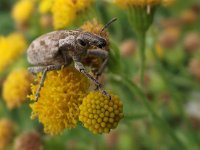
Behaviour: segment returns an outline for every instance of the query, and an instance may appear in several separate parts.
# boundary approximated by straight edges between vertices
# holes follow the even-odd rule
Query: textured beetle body
[[[89,47],[93,45],[100,48],[106,46],[106,41],[101,37],[97,35],[88,32],[84,32],[81,30],[59,30],[61,31],[56,31],[48,33],[44,35],[43,35],[32,42],[27,51],[28,59],[29,63],[33,64],[34,65],[44,65],[42,66],[50,65],[54,65],[67,63],[71,61],[73,57],[77,59],[81,59],[81,57],[85,56]],[[85,45],[83,46],[77,43],[77,42],[81,40]]]
[[[64,63],[65,60],[64,59],[60,51],[61,49],[61,47],[59,47],[59,41],[62,41],[60,40],[68,38],[68,42],[70,42],[72,46],[76,44],[72,41],[75,41],[75,39],[74,39],[78,34],[81,31],[71,30],[72,31],[60,30],[62,31],[57,31],[51,32],[41,36],[33,41],[29,47],[27,51],[28,59],[29,63],[33,64],[34,65],[46,65],[59,64]],[[66,51],[66,56],[68,55]],[[68,48],[69,50],[69,47]]]
[[[100,75],[104,69],[106,64],[108,60],[108,55],[107,51],[100,49],[107,46],[107,41],[102,37],[95,34],[89,32],[85,32],[81,30],[59,30],[61,31],[56,31],[45,34],[39,37],[31,43],[27,51],[27,55],[29,63],[37,66],[33,67],[29,67],[29,69],[32,73],[43,72],[39,87],[36,93],[36,100],[38,100],[40,91],[43,85],[46,75],[48,71],[57,70],[61,69],[61,65],[69,65],[73,60],[75,68],[86,76],[96,84],[98,89],[104,94],[108,95],[106,91],[102,89],[101,84],[97,80],[98,75]],[[83,58],[88,55],[94,56],[101,57],[104,61],[96,74],[96,78],[86,72],[84,65],[82,63]],[[95,47],[98,49],[90,50],[87,49],[91,47]]]

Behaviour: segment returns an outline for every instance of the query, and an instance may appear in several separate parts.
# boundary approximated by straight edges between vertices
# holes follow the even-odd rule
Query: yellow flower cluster
[[[79,119],[84,125],[84,127],[88,128],[90,131],[96,134],[97,133],[107,133],[111,131],[109,130],[116,128],[118,124],[118,123],[123,116],[123,106],[121,102],[117,96],[113,95],[111,95],[111,101],[107,96],[101,95],[103,94],[98,91],[94,91],[96,92],[91,92],[83,99],[83,103],[82,104],[79,108],[80,108],[80,112]]]
[[[115,3],[119,6],[125,8],[127,8],[131,6],[146,6],[150,5],[148,6],[159,5],[160,4],[162,0],[114,0],[114,4]]]
[[[14,19],[17,24],[22,24],[26,23],[31,16],[34,10],[34,2],[35,4],[34,0],[19,0],[14,6],[12,11],[12,15]]]
[[[52,8],[51,10],[53,15],[53,19],[54,27],[57,29],[63,28],[69,25],[74,22],[77,17],[78,16],[88,8],[92,5],[93,1],[94,0],[55,0],[57,1],[53,1]]]
[[[27,96],[27,95],[30,91],[30,84],[32,83],[33,79],[32,75],[25,69],[21,69],[19,70],[18,70],[11,72],[5,81],[3,85],[3,97],[5,101],[8,108],[11,109],[18,107],[26,100]]]
[[[6,37],[2,36],[0,38],[0,72],[2,71],[10,64],[19,56],[24,52],[27,45],[25,39],[22,34],[18,33],[13,33]],[[14,45],[13,43],[14,41]]]
[[[79,111],[79,106],[82,102],[83,97],[87,94],[89,86],[90,85],[88,79],[74,68],[68,67],[58,71],[54,71],[48,72],[43,86],[40,92],[40,96],[37,102],[30,105],[32,109],[32,118],[38,117],[39,121],[44,125],[44,130],[45,132],[53,135],[62,132],[66,128],[75,128],[78,121]],[[29,96],[31,100],[35,100],[35,94],[39,84],[35,85],[32,85],[32,95]],[[36,80],[36,82],[39,82],[41,77],[41,73]]]
[[[7,146],[11,140],[13,135],[13,129],[14,131],[13,127],[14,128],[13,124],[10,120],[6,119],[0,119],[0,150],[5,150]]]

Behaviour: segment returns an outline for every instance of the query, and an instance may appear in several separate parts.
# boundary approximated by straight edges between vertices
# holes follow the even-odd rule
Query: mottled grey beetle
[[[105,95],[110,97],[108,93],[104,90],[103,90],[101,85],[98,80],[88,73],[86,71],[81,61],[83,57],[89,55],[93,56],[100,57],[104,60],[97,73],[100,75],[103,71],[108,60],[108,51],[102,50],[107,44],[106,40],[100,36],[89,32],[85,32],[81,30],[61,30],[57,31],[51,32],[41,36],[32,42],[29,47],[27,51],[28,62],[33,65],[37,65],[38,66],[28,68],[29,72],[35,73],[42,72],[42,76],[39,87],[36,93],[36,101],[38,100],[40,91],[42,87],[45,80],[46,75],[48,71],[56,70],[60,70],[63,65],[66,66],[74,62],[75,68],[86,76],[95,83],[98,89]],[[117,19],[115,17],[105,25],[102,31],[106,28],[113,22]],[[88,50],[89,46],[94,46],[98,48],[93,50]]]

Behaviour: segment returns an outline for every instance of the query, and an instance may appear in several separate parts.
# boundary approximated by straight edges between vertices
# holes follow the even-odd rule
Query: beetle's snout
[[[90,32],[85,32],[82,36],[82,38],[86,40],[86,42],[87,40],[90,46],[95,46],[99,48],[102,48],[106,46],[107,45],[107,41],[103,38],[102,37],[95,34],[89,33]]]
[[[106,40],[101,38],[102,39],[95,40],[92,42],[90,44],[95,46],[99,48],[102,48],[106,46],[107,44]]]
[[[102,40],[97,43],[97,47],[100,48],[101,48],[105,47],[107,43],[106,42],[104,39]]]

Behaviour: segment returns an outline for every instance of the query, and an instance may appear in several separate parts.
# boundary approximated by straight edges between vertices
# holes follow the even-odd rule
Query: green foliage
[[[200,128],[199,124],[200,120],[198,117],[189,115],[186,109],[191,101],[190,97],[191,93],[199,93],[200,87],[199,80],[196,79],[188,68],[190,61],[194,58],[200,58],[200,47],[192,54],[187,53],[184,49],[184,38],[188,32],[193,31],[200,33],[200,22],[199,13],[197,23],[189,25],[182,25],[179,27],[181,31],[181,38],[176,42],[176,46],[172,48],[161,48],[164,52],[163,56],[159,57],[155,45],[159,42],[158,38],[160,34],[164,29],[160,22],[163,19],[169,19],[178,18],[183,10],[191,9],[191,6],[197,3],[200,5],[198,0],[186,1],[177,1],[176,5],[169,8],[159,8],[155,16],[155,21],[150,29],[148,33],[156,31],[155,34],[146,34],[146,45],[146,58],[144,75],[148,76],[149,80],[141,87],[140,82],[133,80],[138,77],[139,71],[141,67],[139,61],[139,47],[135,54],[126,57],[121,55],[121,50],[120,48],[122,41],[131,38],[135,40],[136,33],[132,30],[134,25],[138,18],[131,18],[131,24],[128,20],[127,12],[118,8],[112,4],[105,1],[97,1],[95,14],[98,20],[101,20],[104,24],[113,17],[117,17],[118,21],[111,26],[108,30],[110,34],[110,43],[109,60],[108,65],[105,71],[106,85],[106,89],[110,90],[114,93],[118,94],[122,100],[124,105],[124,117],[115,131],[108,137],[104,135],[94,135],[88,131],[79,124],[77,128],[69,130],[65,130],[61,135],[51,136],[43,134],[40,128],[42,128],[38,121],[30,119],[31,112],[28,101],[18,108],[11,111],[7,109],[6,105],[1,94],[0,103],[0,118],[9,118],[15,122],[16,126],[15,137],[25,131],[37,130],[41,132],[44,150],[84,149],[82,150],[105,149],[127,150],[131,149],[140,150],[153,150],[157,149],[166,150],[170,149],[175,150],[185,149],[192,150],[196,150],[200,149]],[[0,0],[0,35],[6,35],[17,30],[10,13],[10,9],[14,4],[14,0]],[[45,28],[40,26],[39,18],[40,14],[36,13],[31,17],[27,31],[22,31],[25,35],[29,43],[34,39],[42,34],[53,30],[53,28]],[[0,74],[0,81],[6,78],[8,73],[17,68],[29,66],[26,59],[26,54],[25,54]],[[73,24],[70,28],[74,29],[78,26]],[[197,124],[193,124],[194,119],[198,120]],[[80,24],[84,21],[79,20]],[[114,132],[116,135],[111,136]],[[152,17],[149,21],[152,22]]]

